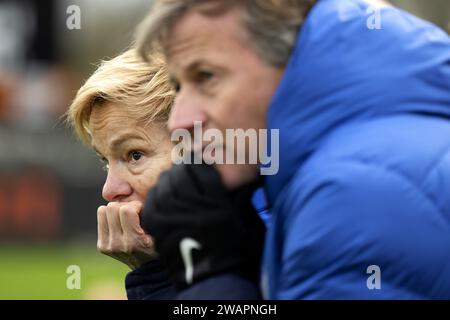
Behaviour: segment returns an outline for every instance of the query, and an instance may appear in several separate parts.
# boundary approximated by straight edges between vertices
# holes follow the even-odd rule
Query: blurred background
[[[93,153],[78,142],[61,118],[77,90],[93,71],[100,60],[117,55],[124,50],[132,40],[135,27],[151,6],[150,0],[0,0],[0,299],[125,299],[124,279],[129,267],[96,252],[96,208],[105,202],[101,199],[101,190],[105,175],[101,164]],[[391,2],[450,31],[450,0],[397,0]],[[67,268],[71,265],[78,265],[81,271],[81,288],[73,290],[66,288]],[[77,22],[77,7],[80,15]]]

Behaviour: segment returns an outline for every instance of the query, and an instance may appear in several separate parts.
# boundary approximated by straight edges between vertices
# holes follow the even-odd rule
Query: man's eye
[[[129,153],[129,157],[130,161],[139,161],[143,155],[143,153],[138,151],[132,151]]]

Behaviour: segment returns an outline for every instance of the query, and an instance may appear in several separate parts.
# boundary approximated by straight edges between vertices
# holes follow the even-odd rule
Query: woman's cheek
[[[146,195],[151,188],[155,185],[157,181],[157,177],[159,176],[159,170],[155,170],[152,166],[148,168],[138,177],[138,181],[139,189],[142,191],[140,192]]]
[[[159,177],[162,172],[170,168],[171,164],[171,159],[164,154],[160,154],[159,156],[152,157],[147,159],[142,165],[143,168],[141,173],[137,175],[137,179],[135,189],[141,197],[145,198],[152,187],[156,184]]]

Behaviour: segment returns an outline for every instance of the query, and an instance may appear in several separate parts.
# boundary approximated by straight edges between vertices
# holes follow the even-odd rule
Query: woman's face
[[[92,137],[92,146],[104,163],[107,170],[107,176],[102,193],[104,199],[109,202],[120,202],[139,201],[144,203],[148,191],[156,182],[161,172],[168,168],[171,163],[171,154],[172,146],[169,135],[162,123],[155,123],[145,127],[141,125],[128,114],[125,106],[113,103],[106,103],[93,108],[89,123],[89,127]]]

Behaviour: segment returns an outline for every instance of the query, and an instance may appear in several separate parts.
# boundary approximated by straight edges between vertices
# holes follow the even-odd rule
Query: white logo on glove
[[[186,282],[188,285],[192,284],[193,280],[194,269],[193,265],[192,252],[193,249],[197,249],[197,250],[201,249],[201,244],[195,240],[191,238],[185,238],[180,241],[180,245],[179,246],[184,265],[185,265],[185,278]]]

